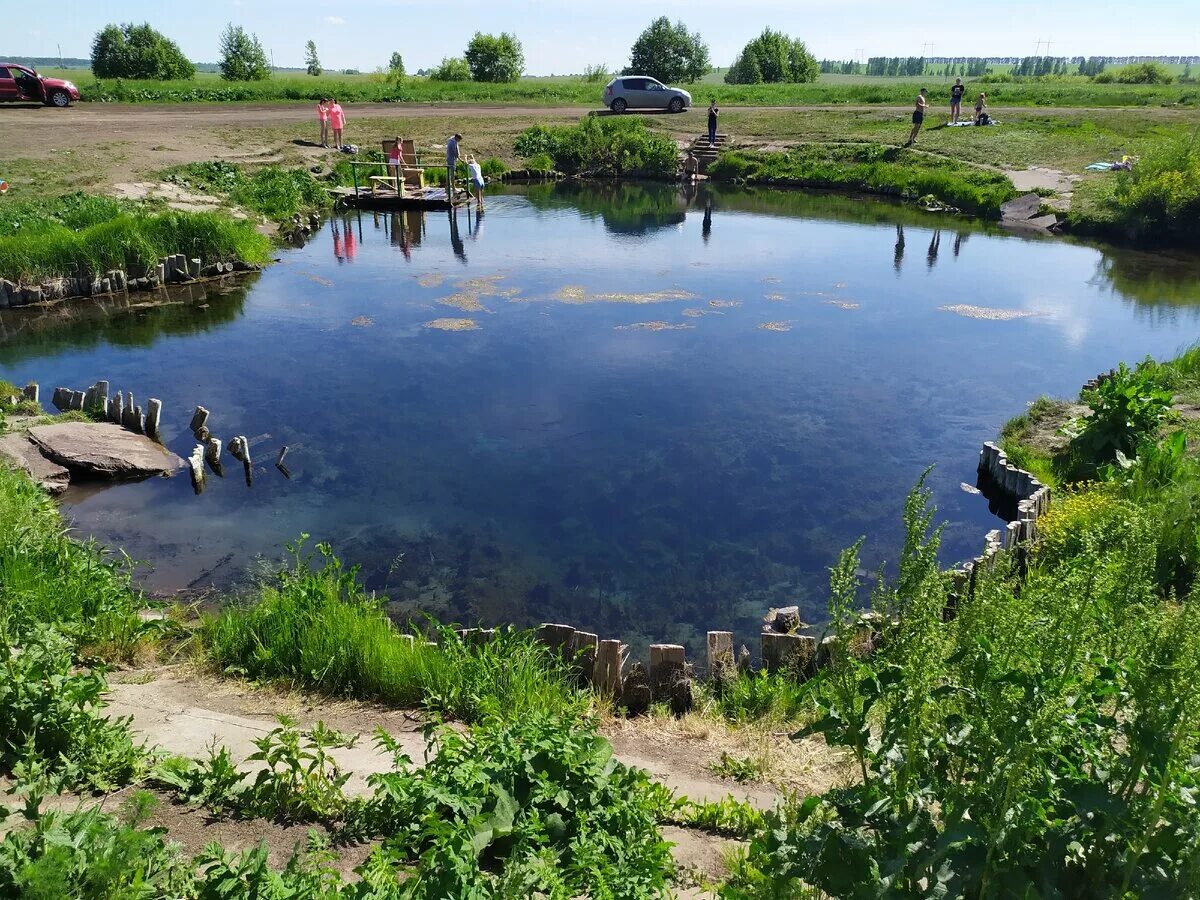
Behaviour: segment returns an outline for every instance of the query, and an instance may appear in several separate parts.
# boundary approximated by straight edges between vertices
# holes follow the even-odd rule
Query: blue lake
[[[1173,353],[1197,338],[1200,321],[1200,261],[1010,234],[974,223],[867,200],[798,194],[679,191],[628,186],[534,186],[489,197],[486,213],[338,216],[303,248],[281,252],[281,262],[239,287],[190,288],[163,306],[131,301],[0,312],[0,378],[83,388],[97,380],[164,401],[164,441],[184,457],[195,443],[186,425],[197,403],[210,408],[217,437],[250,436],[257,465],[251,488],[229,464],[198,497],[186,477],[68,493],[64,505],[78,529],[147,562],[140,578],[154,591],[235,587],[302,533],[330,542],[401,615],[419,612],[470,624],[565,622],[627,641],[674,640],[698,646],[706,629],[733,628],[748,643],[767,607],[798,602],[811,622],[822,616],[828,567],[842,547],[866,535],[865,567],[896,557],[904,497],[926,467],[945,530],[942,554],[948,563],[978,554],[985,531],[997,525],[982,498],[968,493],[980,445],[1038,394],[1073,396],[1082,382],[1119,361]],[[290,481],[272,465],[286,443]]]

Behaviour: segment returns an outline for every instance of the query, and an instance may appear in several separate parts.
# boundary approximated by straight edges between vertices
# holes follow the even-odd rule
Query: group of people
[[[346,118],[343,108],[335,98],[321,98],[317,107],[317,114],[320,127],[320,146],[329,147],[330,132],[331,130],[335,148],[340,150],[342,146],[343,131],[346,123]]]
[[[917,98],[912,116],[912,131],[904,146],[911,146],[915,143],[929,109],[928,90],[922,87]],[[962,100],[966,90],[961,78],[957,78],[950,91],[951,124],[958,125],[962,119]],[[973,125],[986,125],[990,123],[990,117],[987,111],[987,99],[985,92],[980,92],[974,108]]]

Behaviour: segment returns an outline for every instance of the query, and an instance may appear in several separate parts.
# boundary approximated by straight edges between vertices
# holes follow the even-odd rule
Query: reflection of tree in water
[[[1097,264],[1093,284],[1109,287],[1116,293],[1142,307],[1157,308],[1200,308],[1200,256],[1170,252],[1149,252],[1131,249],[1100,246],[1101,257]]]
[[[215,284],[187,285],[153,293],[118,294],[102,298],[88,298],[60,303],[49,307],[24,307],[0,312],[0,362],[10,365],[62,351],[92,348],[104,344],[125,347],[150,347],[162,337],[200,334],[220,327],[241,317],[249,287],[258,279],[258,275],[240,277],[236,286]],[[156,300],[162,300],[162,305],[150,305]]]
[[[894,247],[894,257],[893,264],[895,272],[899,275],[902,269],[903,259],[905,247],[905,239],[903,225],[896,223],[896,241]]]
[[[953,247],[953,254],[955,258],[958,258],[962,246],[969,238],[969,233],[962,231],[956,231],[954,244]]]
[[[600,216],[607,230],[615,234],[646,235],[663,228],[673,227],[685,222],[687,203],[681,192],[673,185],[647,183],[587,182],[559,182],[554,184],[531,186],[525,194],[535,208],[559,208],[576,210],[585,217]]]

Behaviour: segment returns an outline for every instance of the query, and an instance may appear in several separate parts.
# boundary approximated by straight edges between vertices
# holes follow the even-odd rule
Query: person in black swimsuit
[[[959,77],[951,88],[951,105],[952,123],[958,123],[961,113],[961,105],[962,99],[965,93],[965,87]]]

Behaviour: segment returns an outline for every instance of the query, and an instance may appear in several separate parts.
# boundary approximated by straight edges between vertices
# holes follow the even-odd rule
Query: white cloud
[[[345,20],[343,17],[330,15],[326,17],[325,20],[329,25],[340,26],[345,24]]]

